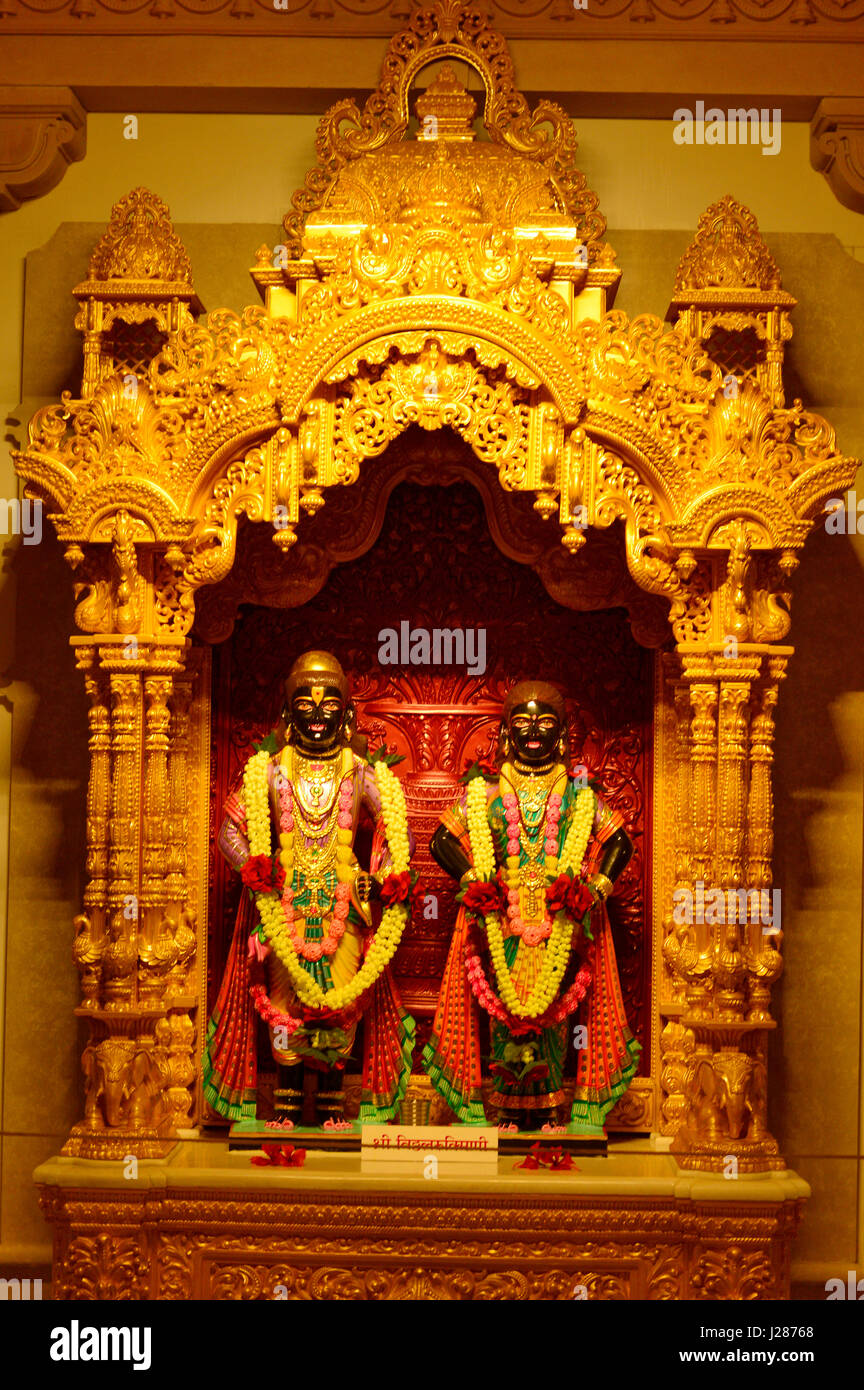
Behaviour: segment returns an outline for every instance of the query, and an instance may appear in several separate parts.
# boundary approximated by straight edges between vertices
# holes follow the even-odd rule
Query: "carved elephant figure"
[[[127,1104],[133,1092],[132,1064],[136,1045],[130,1038],[106,1038],[96,1045],[85,1048],[82,1065],[87,1083],[86,1121],[90,1128],[119,1128],[125,1121]]]
[[[753,1074],[753,1058],[746,1053],[732,1052],[718,1052],[710,1059],[700,1057],[694,1068],[691,1092],[700,1130],[707,1130],[707,1136],[715,1140],[723,1131],[732,1139],[740,1139],[745,1126],[749,1128],[749,1119],[752,1108],[750,1093]]]
[[[156,1123],[163,1078],[152,1048],[143,1047],[136,1052],[131,1068],[131,1084],[132,1088],[127,1118],[127,1122],[134,1128],[150,1126]]]

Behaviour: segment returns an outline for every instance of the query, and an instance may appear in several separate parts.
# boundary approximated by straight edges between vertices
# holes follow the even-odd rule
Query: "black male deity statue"
[[[633,851],[620,815],[606,803],[594,784],[570,771],[564,699],[552,685],[524,680],[511,688],[503,709],[496,770],[489,776],[475,767],[460,800],[445,814],[430,844],[433,857],[460,885],[460,907],[424,1064],[435,1086],[463,1123],[483,1123],[480,1011],[490,1016],[492,1095],[500,1123],[531,1129],[556,1120],[564,1095],[564,1068],[570,1029],[578,1061],[569,1132],[602,1137],[606,1115],[631,1082],[641,1049],[627,1027],[605,901]]]
[[[411,909],[412,877],[409,866],[412,849],[402,789],[384,758],[366,759],[354,734],[355,715],[345,674],[332,654],[311,650],[296,660],[285,684],[285,702],[273,752],[265,742],[246,763],[241,786],[227,801],[218,847],[246,885],[228,963],[209,1027],[205,1064],[205,1096],[216,1111],[237,1121],[254,1121],[256,1113],[255,1013],[266,1021],[278,1074],[274,1119],[286,1129],[301,1120],[305,1094],[307,1123],[310,1095],[316,1094],[316,1120],[329,1126],[344,1124],[342,1077],[363,1017],[363,1085],[360,1121],[382,1122],[394,1117],[409,1079],[414,1023],[402,1008],[389,967]],[[372,836],[369,870],[360,867],[354,849],[359,828],[365,823]],[[317,1073],[318,1086],[309,1085],[309,1071]]]

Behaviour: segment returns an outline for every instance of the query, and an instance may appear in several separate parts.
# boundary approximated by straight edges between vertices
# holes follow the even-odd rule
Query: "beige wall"
[[[772,1124],[791,1163],[813,1184],[814,1194],[797,1248],[798,1273],[823,1280],[864,1261],[861,1027],[861,851],[864,826],[864,649],[857,634],[864,614],[862,539],[826,536],[813,535],[797,578],[791,638],[799,649],[783,693],[778,722],[776,863],[783,901],[787,974],[776,996],[782,1025],[772,1050]],[[57,543],[49,533],[39,547],[7,546],[0,628],[4,682],[0,704],[0,993],[6,1006],[0,1062],[0,1263],[45,1256],[48,1236],[31,1187],[32,1168],[56,1149],[80,1111],[76,975],[69,956],[72,916],[81,906],[86,714],[66,641],[73,624],[69,579]],[[39,404],[77,386],[78,346],[71,287],[85,275],[87,257],[117,198],[141,182],[165,198],[193,261],[196,287],[207,308],[240,308],[256,299],[247,272],[261,240],[278,241],[281,217],[313,157],[314,120],[307,117],[142,115],[138,141],[124,141],[120,114],[89,117],[87,155],[52,193],[0,221],[0,287],[7,331],[0,337],[0,397],[5,417],[25,421]],[[799,305],[788,359],[790,388],[835,423],[843,450],[864,456],[864,346],[864,220],[838,206],[823,179],[809,168],[807,127],[785,126],[781,154],[770,158],[754,148],[680,148],[665,122],[579,121],[581,162],[601,201],[625,275],[616,308],[664,314],[676,265],[705,206],[727,191],[751,205]],[[15,496],[14,472],[5,451],[0,463],[0,496]],[[7,424],[7,437],[21,440],[23,429]]]

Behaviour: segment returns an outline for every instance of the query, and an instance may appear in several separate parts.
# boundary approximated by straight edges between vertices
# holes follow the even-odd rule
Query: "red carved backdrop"
[[[452,886],[428,855],[428,842],[441,812],[454,797],[461,772],[478,755],[494,750],[502,698],[511,681],[529,675],[557,682],[569,695],[571,746],[623,814],[637,849],[610,906],[627,1017],[648,1058],[650,1019],[650,938],[645,926],[650,886],[650,778],[652,723],[651,655],[634,641],[624,608],[577,613],[553,601],[532,568],[507,557],[493,543],[481,499],[472,485],[460,480],[445,487],[402,482],[392,493],[378,540],[363,556],[335,567],[316,596],[296,609],[241,604],[232,637],[214,647],[211,842],[220,822],[222,803],[256,740],[274,726],[281,706],[281,684],[295,656],[311,646],[334,651],[350,678],[361,731],[406,757],[397,769],[404,781],[410,821],[418,842],[417,862],[428,892],[437,898],[437,920],[417,915],[396,957],[396,974],[405,1004],[417,1016],[421,1039],[428,1032],[455,914]],[[387,666],[379,662],[379,632],[407,620],[413,628],[485,629],[487,668],[481,676],[456,667]],[[215,851],[211,858],[211,910],[208,985],[210,1004],[218,988],[237,905],[238,881]],[[248,526],[240,537],[247,571],[284,562],[261,527]],[[529,513],[526,525],[544,525]]]

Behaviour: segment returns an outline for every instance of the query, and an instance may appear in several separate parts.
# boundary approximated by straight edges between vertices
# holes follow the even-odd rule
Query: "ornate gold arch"
[[[275,546],[288,552],[336,486],[350,485],[409,426],[457,431],[504,490],[529,493],[548,526],[548,555],[582,548],[587,530],[623,522],[627,565],[636,585],[667,600],[674,650],[663,660],[657,703],[665,762],[657,805],[657,1005],[662,1033],[660,1124],[692,1166],[717,1167],[733,1152],[745,1169],[783,1166],[765,1126],[765,1039],[771,1026],[768,987],[783,965],[773,939],[756,930],[674,922],[673,890],[703,884],[760,890],[771,885],[773,712],[789,655],[789,581],[800,549],[827,498],[851,486],[858,463],[839,454],[831,427],[783,395],[782,366],[793,302],[748,210],[726,196],[706,211],[676,277],[668,325],[649,315],[631,320],[610,308],[619,277],[597,202],[576,166],[574,129],[562,109],[543,101],[532,111],[517,90],[505,42],[472,8],[444,0],[415,12],[387,49],[380,85],[361,113],[352,101],[337,104],[319,125],[318,160],[285,220],[285,243],[260,249],[252,274],[265,303],[237,314],[220,309],[201,324],[188,261],[159,198],[138,188],[119,201],[78,294],[85,366],[81,395],[39,410],[15,464],[30,495],[44,499],[75,575],[79,636],[71,638],[90,696],[89,881],[74,943],[92,1032],[85,1057],[88,1111],[68,1150],[93,1155],[164,1152],[193,1112],[200,1031],[194,950],[205,895],[187,789],[194,740],[205,746],[208,691],[194,688],[199,658],[189,641],[197,592],[231,574],[240,515],[271,525]],[[475,138],[475,104],[445,61],[459,57],[481,76],[483,139]],[[436,76],[416,101],[418,129],[411,131],[410,84],[431,64]]]

